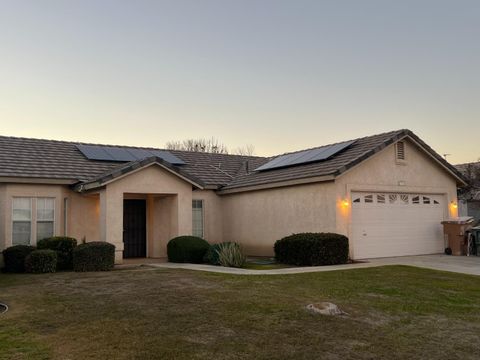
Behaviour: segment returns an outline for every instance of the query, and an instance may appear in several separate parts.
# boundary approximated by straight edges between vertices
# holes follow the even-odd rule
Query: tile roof
[[[124,167],[126,163],[88,160],[78,149],[75,145],[83,143],[38,139],[0,136],[0,177],[11,177],[68,180],[72,182],[88,182],[116,170]],[[258,157],[234,155],[216,154],[182,151],[169,151],[184,161],[186,165],[178,167],[191,177],[197,179],[204,185],[208,187],[218,187],[227,183],[235,176],[244,162],[250,159],[256,159]],[[139,147],[128,147],[130,148],[147,149]],[[147,148],[155,150],[161,149]]]
[[[241,172],[227,185],[221,189],[226,190],[274,183],[278,182],[308,178],[328,175],[337,176],[391,144],[406,136],[410,136],[443,165],[463,181],[462,175],[451,165],[413,133],[409,130],[399,130],[356,139],[351,146],[326,160],[307,164],[263,171],[256,171],[248,173],[243,166]],[[275,157],[262,160],[256,160],[256,165],[266,163]]]
[[[330,175],[337,176],[403,137],[409,136],[413,139],[441,164],[458,178],[460,183],[464,181],[460,172],[409,130],[399,130],[356,139],[355,143],[346,149],[326,160],[312,163],[263,171],[254,170],[274,158],[180,151],[169,151],[187,163],[181,166],[167,165],[174,171],[202,186],[225,191],[263,185]],[[87,183],[102,182],[136,168],[149,159],[127,163],[88,160],[75,146],[82,143],[36,139],[0,136],[0,177],[13,177],[68,180],[72,183]],[[160,150],[151,148],[129,147],[141,149]]]

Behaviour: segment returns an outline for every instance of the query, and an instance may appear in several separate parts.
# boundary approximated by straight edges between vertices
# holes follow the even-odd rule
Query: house
[[[457,216],[457,186],[466,185],[462,175],[411,131],[399,130],[335,144],[290,153],[270,158],[91,144],[0,136],[0,250],[13,244],[35,244],[38,239],[54,235],[68,235],[84,241],[108,241],[116,246],[116,263],[130,257],[166,257],[166,243],[176,235],[191,234],[202,237],[210,242],[233,241],[241,243],[249,255],[272,255],[274,241],[287,235],[300,232],[336,232],[349,236],[351,257],[356,259],[443,252],[445,243],[440,223],[444,218]]]
[[[458,171],[461,172],[468,181],[468,186],[461,189],[459,189],[459,214],[462,216],[472,216],[477,222],[480,221],[480,160],[479,162],[467,163],[455,165]]]

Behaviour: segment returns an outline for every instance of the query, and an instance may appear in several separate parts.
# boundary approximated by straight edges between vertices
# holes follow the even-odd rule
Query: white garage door
[[[388,193],[360,193],[352,193],[352,242],[355,259],[440,253],[444,251],[444,237],[441,222],[444,218],[444,214],[446,207],[444,196],[440,195]]]

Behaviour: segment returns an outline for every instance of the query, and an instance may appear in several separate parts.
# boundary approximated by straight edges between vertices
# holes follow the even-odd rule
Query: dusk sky
[[[271,155],[408,127],[440,153],[453,154],[447,159],[453,163],[476,161],[480,155],[480,1],[333,0],[329,1],[280,0],[105,1],[48,1],[0,0],[0,134],[6,135],[129,145],[163,147],[168,140],[214,136],[232,148],[253,143],[257,155]]]

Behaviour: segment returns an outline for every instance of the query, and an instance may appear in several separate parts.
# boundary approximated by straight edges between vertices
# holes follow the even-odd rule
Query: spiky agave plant
[[[218,251],[217,249],[219,260],[220,265],[226,267],[234,267],[239,268],[243,267],[246,261],[246,257],[243,251],[241,246],[237,243],[224,243],[220,245]]]

